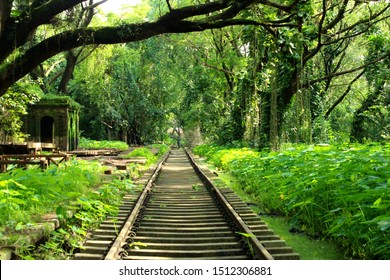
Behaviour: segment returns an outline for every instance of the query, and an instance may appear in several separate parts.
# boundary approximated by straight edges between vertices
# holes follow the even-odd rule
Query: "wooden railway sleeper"
[[[219,198],[216,192],[209,184],[205,184],[206,187],[211,194],[211,196],[219,209],[223,215],[223,216],[232,230],[234,232],[235,232],[238,237],[243,240],[244,243],[248,242],[243,238],[243,236],[236,233],[240,230],[236,223],[229,214],[226,210]],[[190,161],[192,164],[192,160],[190,157]],[[194,167],[195,171],[197,170]]]
[[[259,242],[262,247],[273,257],[277,259],[299,259],[299,254],[293,253],[292,248],[287,246],[284,241],[270,231],[264,222],[259,222],[254,213],[250,210],[249,206],[244,207],[237,195],[231,190],[225,190],[227,189],[220,190],[217,188],[215,188],[215,192],[219,192],[222,199],[225,199],[237,213],[241,213],[237,217],[244,222],[244,226],[248,228],[249,231],[252,231],[251,241]],[[199,169],[200,173],[200,177],[205,177],[204,183],[206,184],[210,181],[207,177],[194,162],[196,166],[195,169]],[[259,231],[266,232],[270,233],[266,235],[262,233],[259,237]],[[278,241],[279,247],[272,243],[274,241]],[[192,159],[188,152],[186,152],[191,162]],[[255,259],[260,259],[258,253]],[[254,248],[250,247],[250,251],[252,252]],[[211,187],[214,185],[210,182]],[[278,254],[278,250],[283,252],[279,253]],[[245,238],[245,242],[249,238]],[[263,251],[261,251],[260,254],[261,255]],[[242,235],[243,239],[245,237]]]
[[[231,205],[222,194],[219,189],[215,186],[202,170],[197,165],[187,150],[185,150],[188,158],[195,171],[198,175],[201,180],[204,184],[211,192],[211,193],[215,193],[216,198],[220,202],[224,209],[224,213],[225,211],[235,223],[236,225],[245,236],[241,236],[248,244],[253,250],[251,250],[253,253],[255,258],[259,258],[269,260],[273,260],[273,257],[268,251],[260,242],[247,225],[243,221]]]
[[[141,194],[131,212],[121,231],[119,233],[117,237],[114,241],[112,246],[108,252],[104,259],[107,260],[111,260],[120,259],[129,255],[122,247],[124,244],[128,244],[124,241],[128,238],[129,234],[130,233],[135,231],[130,230],[139,217],[140,212],[143,213],[146,204],[145,203],[150,197],[151,193],[151,189],[154,185],[154,182],[160,172],[162,168],[163,163],[167,160],[170,153],[170,151],[165,154],[163,158],[156,167],[151,177],[147,182]]]
[[[239,233],[240,230],[236,223],[229,214],[218,197],[217,194],[214,189],[213,189],[208,185],[210,184],[205,184],[207,189],[211,194],[211,196],[219,209],[223,215],[229,226],[235,234],[240,240],[239,242],[242,244],[242,248],[247,252],[247,255],[252,257],[256,259],[257,258],[259,258],[253,254],[253,250],[250,250],[251,246],[248,242],[248,241],[243,235]],[[191,158],[190,161],[192,162]]]
[[[145,206],[142,206],[141,209],[140,209],[136,219],[132,226],[131,230],[126,239],[126,244],[130,244],[134,242],[134,237],[136,237],[136,234],[143,218],[144,218]],[[133,241],[129,243],[127,240],[131,240],[129,239],[133,240]],[[130,246],[129,247],[130,249]]]
[[[238,248],[243,249],[242,253],[255,259],[275,259],[269,250],[260,241],[256,236],[259,235],[258,231],[263,229],[256,225],[251,227],[245,223],[246,215],[241,216],[237,213],[235,208],[239,208],[237,211],[240,213],[240,205],[236,204],[236,201],[231,201],[226,198],[222,191],[215,187],[207,177],[194,162],[187,151],[187,155],[196,172],[218,208],[227,222],[229,230],[235,233],[235,237],[239,244]],[[146,233],[145,229],[138,231],[146,214],[146,206],[151,198],[152,193],[161,191],[158,189],[154,189],[154,182],[161,170],[161,166],[168,157],[168,155],[156,170],[148,181],[143,192],[137,202],[133,212],[129,216],[131,223],[127,230],[122,230],[120,234],[124,231],[130,231],[120,238],[115,238],[114,247],[116,243],[116,248],[110,250],[105,259],[121,259],[134,258],[133,245],[137,240],[141,242],[145,240],[136,238],[137,234],[142,237]],[[168,232],[167,228],[162,227],[162,231],[150,236],[156,236],[160,234],[165,237],[172,239],[174,238],[173,231]],[[271,249],[276,258],[281,258],[284,253],[278,254],[274,245]],[[158,249],[149,249],[149,258],[155,255]],[[144,255],[147,250],[141,250]],[[173,253],[168,250],[168,254]],[[176,202],[175,207],[178,207]],[[288,258],[287,254],[284,255]],[[264,240],[263,236],[261,240]],[[158,243],[156,246],[160,246]]]
[[[134,237],[127,237],[129,238],[125,238],[127,239],[125,240],[127,244],[132,244],[134,241]]]
[[[253,253],[255,251],[251,250],[252,246],[242,233],[239,233],[240,229],[236,222],[228,212],[219,197],[214,187],[209,179],[202,176],[200,177],[206,188],[210,193],[213,200],[216,204],[218,208],[221,212],[224,218],[227,222],[229,226],[235,234],[240,241],[239,242],[243,244],[242,247],[247,253],[247,255],[257,259],[260,257]],[[199,175],[199,168],[187,152],[191,165],[194,167],[195,172]],[[273,259],[271,255],[267,256],[271,259]],[[248,235],[255,236],[249,233]]]

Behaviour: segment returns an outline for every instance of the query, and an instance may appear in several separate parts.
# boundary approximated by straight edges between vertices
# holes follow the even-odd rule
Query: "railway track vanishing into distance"
[[[227,188],[216,188],[202,169],[197,165],[189,152],[182,150],[171,150],[159,163],[152,174],[144,174],[149,178],[139,182],[133,192],[123,197],[123,203],[117,216],[113,217],[108,217],[85,243],[82,250],[75,255],[75,260],[141,260],[186,259],[227,260],[264,259],[268,260],[277,259],[299,259],[299,255],[273,232],[233,191]]]

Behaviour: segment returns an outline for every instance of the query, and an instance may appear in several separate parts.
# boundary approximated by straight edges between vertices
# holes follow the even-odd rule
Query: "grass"
[[[123,156],[123,158],[142,158],[146,159],[147,164],[149,164],[157,160],[157,156],[149,149],[146,147],[140,147],[142,148],[137,148],[130,152],[126,155]]]
[[[281,217],[263,216],[262,218],[270,227],[281,239],[285,240],[287,244],[293,248],[295,252],[300,253],[300,260],[343,260],[347,258],[344,255],[335,244],[325,240],[311,238],[304,234],[300,233],[290,233],[291,226],[289,222],[285,218]]]
[[[77,160],[63,164],[59,167],[53,166],[43,172],[37,168],[21,169],[14,169],[9,172],[0,174],[0,229],[0,246],[13,247],[18,258],[25,259],[38,259],[42,258],[65,259],[69,257],[75,249],[80,247],[89,230],[97,226],[107,215],[111,215],[117,212],[117,208],[125,192],[130,192],[133,186],[130,181],[122,181],[114,180],[107,184],[102,184],[101,177],[103,167],[96,163]],[[31,237],[42,220],[49,214],[55,214],[59,220],[61,225],[59,229],[53,232],[44,230],[44,234],[49,240],[36,248],[31,242]]]

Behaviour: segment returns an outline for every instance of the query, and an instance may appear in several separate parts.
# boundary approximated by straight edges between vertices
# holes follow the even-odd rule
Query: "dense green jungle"
[[[385,0],[244,0],[145,0],[129,1],[118,10],[106,11],[101,4],[115,0],[1,0],[0,5],[0,143],[23,143],[30,137],[22,128],[30,107],[44,99],[67,98],[78,105],[78,148],[93,149],[115,148],[122,151],[141,146],[132,156],[142,156],[151,165],[180,139],[182,145],[204,158],[220,172],[233,176],[263,215],[284,217],[292,230],[318,240],[326,240],[336,245],[347,259],[390,259],[390,2]],[[122,195],[134,187],[132,180],[144,171],[140,166],[132,166],[132,175],[124,182],[103,182],[99,175],[103,167],[97,162],[91,163],[73,159],[67,163],[42,172],[37,168],[20,169],[12,167],[0,176],[0,247],[16,247],[20,259],[38,259],[51,252],[56,260],[69,258],[91,226],[116,209]],[[48,213],[56,213],[65,226],[37,251],[19,237]],[[71,218],[68,213],[80,208],[85,209]]]

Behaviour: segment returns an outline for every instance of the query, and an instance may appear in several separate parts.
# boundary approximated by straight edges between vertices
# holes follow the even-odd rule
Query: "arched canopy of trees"
[[[110,44],[139,41],[161,34],[170,33],[182,33],[203,31],[209,29],[241,24],[271,25],[273,23],[259,22],[240,16],[240,12],[255,4],[261,3],[268,6],[272,6],[283,11],[290,11],[297,1],[287,5],[278,4],[271,1],[257,0],[233,1],[229,0],[209,1],[193,1],[200,4],[190,4],[176,8],[166,0],[168,10],[157,18],[146,22],[94,28],[87,27],[61,31],[48,38],[32,43],[28,40],[37,28],[55,21],[57,16],[79,5],[85,10],[93,9],[99,2],[80,0],[37,0],[31,1],[5,0],[0,3],[0,94],[4,94],[7,88],[37,67],[40,63],[61,52],[73,49],[81,46],[95,44]]]
[[[110,0],[3,0],[0,4],[0,98],[8,91],[8,110],[2,110],[9,115],[23,111],[16,103],[26,103],[31,97],[15,83],[28,75],[30,83],[38,85],[43,92],[72,96],[86,107],[97,110],[90,114],[86,111],[83,120],[85,127],[94,128],[91,137],[104,137],[111,134],[123,134],[128,141],[140,142],[161,139],[167,125],[179,126],[202,134],[208,139],[222,143],[245,142],[255,146],[277,149],[282,141],[297,142],[326,142],[337,137],[361,141],[365,139],[387,139],[389,118],[389,32],[390,2],[383,0],[374,1],[336,0],[327,1],[295,0],[202,0],[142,0],[144,10],[133,10],[133,14],[120,17],[110,16],[104,22],[96,17],[99,5]],[[4,119],[4,127],[18,127]]]

